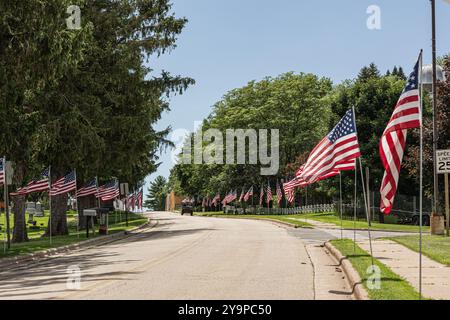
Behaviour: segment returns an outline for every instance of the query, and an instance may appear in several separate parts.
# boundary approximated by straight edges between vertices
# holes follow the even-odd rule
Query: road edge
[[[350,285],[353,290],[353,294],[357,300],[370,300],[369,296],[367,292],[362,283],[362,281],[357,271],[353,267],[350,261],[346,257],[342,255],[340,251],[333,246],[330,242],[325,242],[324,245],[325,247],[336,260],[342,268]]]
[[[121,231],[110,235],[103,236],[103,237],[86,240],[65,246],[48,249],[20,256],[15,256],[13,257],[0,259],[0,268],[2,268],[14,266],[18,266],[26,263],[35,262],[49,257],[58,254],[72,251],[80,249],[85,248],[96,246],[125,238],[131,233],[137,231],[147,228],[153,229],[158,223],[154,221],[147,217],[147,222],[141,225],[128,230]]]

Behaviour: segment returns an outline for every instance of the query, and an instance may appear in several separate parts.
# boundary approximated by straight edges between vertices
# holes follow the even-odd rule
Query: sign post
[[[449,180],[448,175],[450,172],[450,150],[439,150],[436,152],[437,166],[437,174],[444,174],[445,188],[445,204],[446,224],[446,236],[450,236],[450,223],[449,192]]]

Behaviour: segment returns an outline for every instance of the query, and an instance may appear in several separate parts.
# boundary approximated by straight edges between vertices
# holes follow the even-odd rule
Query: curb
[[[149,217],[146,223],[126,231],[122,231],[109,235],[98,238],[95,238],[64,246],[58,247],[36,252],[21,256],[17,256],[9,258],[0,259],[0,269],[5,267],[18,266],[25,263],[39,261],[40,259],[47,258],[53,255],[66,252],[73,251],[78,249],[92,247],[108,243],[126,238],[130,233],[141,230],[147,228],[154,228],[157,224],[157,222],[152,223]]]
[[[348,259],[342,255],[340,251],[335,248],[330,242],[325,242],[324,246],[331,254],[336,260],[342,268],[346,276],[349,283],[353,290],[354,297],[358,300],[370,300],[369,296],[365,288],[363,287],[361,278]]]

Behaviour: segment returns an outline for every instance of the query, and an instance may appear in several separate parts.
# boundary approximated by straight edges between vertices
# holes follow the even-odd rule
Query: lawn
[[[415,232],[419,232],[419,226],[396,224],[372,222],[371,225],[372,230],[391,231]],[[314,213],[310,214],[297,215],[298,218],[305,219],[310,219],[316,221],[333,224],[341,227],[341,219],[333,213]],[[367,229],[367,221],[358,221],[354,224],[354,220],[347,220],[343,219],[342,222],[343,227],[347,229],[353,229],[355,225],[357,229]],[[423,227],[423,232],[428,232],[430,227]]]
[[[76,222],[76,212],[69,212],[67,216],[68,217],[69,235],[65,236],[53,236],[51,245],[48,237],[42,238],[42,236],[47,228],[48,216],[40,218],[34,218],[37,222],[37,229],[30,229],[30,225],[28,225],[28,234],[30,241],[23,243],[12,243],[10,251],[5,251],[6,248],[3,240],[5,236],[3,224],[4,224],[4,216],[1,220],[2,228],[2,242],[0,249],[0,258],[26,254],[52,248],[54,248],[71,244],[86,240],[86,230],[77,231]],[[111,234],[130,229],[143,224],[148,220],[144,216],[137,214],[129,214],[128,218],[129,222],[128,228],[126,225],[125,218],[125,214],[112,213],[109,218],[109,234]],[[99,237],[97,225],[95,237],[92,233],[91,229],[90,238]]]
[[[354,249],[354,242],[350,240],[332,240],[331,242],[342,254],[342,255],[347,257],[360,276],[371,300],[419,300],[419,293],[405,280],[395,273],[389,268],[376,259],[374,259],[374,264],[380,268],[381,274],[381,285],[379,289],[369,289],[367,285],[368,275],[366,271],[372,264],[370,255],[356,244],[356,252]]]
[[[306,228],[312,228],[312,225],[304,221],[296,220],[292,219],[293,216],[275,215],[241,215],[225,214],[222,212],[206,212],[204,213],[195,213],[195,215],[202,216],[216,217],[231,218],[250,219],[271,220],[277,220],[277,221],[289,223],[297,227]]]
[[[432,259],[436,261],[445,265],[450,266],[450,238],[444,236],[424,235],[422,248],[423,250],[423,254]],[[403,245],[408,248],[414,251],[419,252],[419,236],[414,235],[414,236],[393,237],[389,239]]]
[[[196,215],[207,216],[220,216],[225,217],[227,216],[237,218],[257,218],[261,219],[268,218],[282,221],[307,227],[313,227],[308,221],[309,220],[317,221],[341,226],[341,219],[333,213],[315,213],[291,215],[227,215],[220,211],[218,212],[207,212],[195,213]],[[371,226],[372,230],[389,231],[415,232],[419,232],[419,227],[410,225],[395,224],[372,222]],[[367,229],[367,222],[363,221],[358,221],[354,224],[353,220],[346,220],[342,220],[342,224],[345,229],[353,229],[355,225],[357,229]],[[429,232],[429,227],[423,227],[423,232]]]

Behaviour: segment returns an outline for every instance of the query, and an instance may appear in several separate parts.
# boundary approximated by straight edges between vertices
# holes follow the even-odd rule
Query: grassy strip
[[[223,212],[207,212],[203,213],[195,213],[195,215],[202,216],[217,217],[230,218],[249,219],[272,220],[288,223],[297,226],[295,227],[308,228],[312,228],[313,226],[307,222],[294,219],[291,218],[291,216],[269,215],[241,215],[223,214]]]
[[[63,236],[56,236],[52,237],[52,243],[51,245],[48,237],[43,238],[42,235],[45,231],[47,224],[48,217],[35,219],[42,219],[46,220],[39,230],[35,230],[34,232],[30,232],[30,241],[22,243],[12,243],[10,250],[5,251],[4,242],[0,250],[0,258],[8,257],[27,254],[52,248],[55,248],[72,244],[86,240],[86,231],[77,231],[76,226],[75,219],[71,220],[68,216],[69,226],[69,235]],[[112,234],[123,231],[128,230],[141,225],[148,221],[147,219],[141,215],[137,214],[129,214],[129,224],[126,228],[125,215],[123,214],[115,220],[115,214],[110,214],[109,234]],[[91,231],[89,239],[101,237],[98,232],[93,236]]]
[[[419,300],[419,294],[409,283],[386,266],[376,259],[374,259],[374,264],[380,268],[381,272],[381,285],[380,289],[369,289],[367,285],[368,276],[367,271],[372,264],[370,255],[356,244],[356,250],[354,250],[354,242],[350,240],[332,240],[331,243],[340,251],[343,256],[346,256],[360,276],[371,300]]]
[[[448,238],[443,236],[423,235],[422,250],[423,254],[431,259],[450,267],[450,238]],[[419,252],[419,235],[412,236],[392,237],[388,239],[396,242],[416,252]]]
[[[308,214],[286,215],[275,215],[265,216],[257,215],[254,217],[274,217],[274,219],[280,218],[281,219],[290,219],[286,222],[295,223],[296,219],[299,219],[306,222],[302,222],[310,226],[312,224],[308,224],[306,220],[311,220],[326,223],[333,224],[340,227],[341,225],[341,219],[332,213],[312,213]],[[415,226],[407,225],[382,223],[372,222],[371,226],[372,230],[387,231],[415,232],[419,232],[419,227]],[[347,229],[353,229],[355,225],[357,229],[367,229],[367,222],[363,221],[356,221],[356,225],[352,220],[347,220],[343,219],[342,222],[343,227]],[[204,213],[196,213],[197,215],[216,216],[222,216],[226,215],[222,212],[206,212]],[[428,232],[430,227],[423,227],[424,232]],[[245,217],[243,214],[239,216]],[[233,216],[238,216],[236,215],[230,215]]]
[[[372,230],[389,231],[417,232],[419,232],[419,227],[410,225],[392,224],[384,223],[372,222],[371,226]],[[332,213],[312,213],[314,214],[299,215],[301,217],[317,221],[325,223],[336,224],[334,225],[341,226],[341,219]],[[343,219],[342,222],[344,228],[352,229],[354,226],[354,222],[351,220],[347,220]],[[367,222],[363,221],[356,221],[356,229],[367,229]],[[422,229],[426,232],[429,231],[429,227],[425,227]]]

